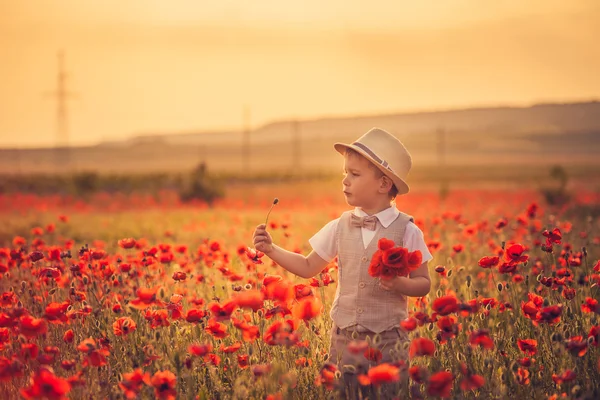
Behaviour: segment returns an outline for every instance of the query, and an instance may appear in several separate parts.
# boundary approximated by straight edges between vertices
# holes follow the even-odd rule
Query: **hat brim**
[[[350,148],[354,151],[360,154],[368,160],[380,170],[384,174],[392,180],[398,191],[398,195],[407,194],[410,190],[410,189],[407,183],[399,177],[387,169],[377,162],[367,153],[359,147],[354,145],[338,142],[334,144],[334,149],[342,155],[345,155],[346,149]]]

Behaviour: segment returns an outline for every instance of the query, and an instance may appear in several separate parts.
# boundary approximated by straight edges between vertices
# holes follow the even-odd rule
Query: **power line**
[[[68,170],[71,162],[70,157],[69,134],[67,100],[76,97],[76,93],[70,92],[67,88],[67,82],[68,74],[65,70],[64,53],[61,49],[57,54],[58,67],[57,78],[57,83],[56,90],[45,94],[57,99],[56,118],[56,141],[55,145],[56,165],[60,169],[61,165]]]

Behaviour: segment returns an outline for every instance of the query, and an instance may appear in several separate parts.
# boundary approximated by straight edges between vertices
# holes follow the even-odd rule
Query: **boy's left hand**
[[[380,284],[383,289],[389,291],[397,292],[403,294],[403,288],[405,283],[406,277],[397,276],[392,278],[387,279],[381,278],[380,280]]]

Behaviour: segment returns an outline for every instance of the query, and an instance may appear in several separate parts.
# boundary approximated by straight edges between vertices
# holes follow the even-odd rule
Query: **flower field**
[[[339,371],[326,361],[331,323],[329,313],[337,282],[337,265],[334,260],[316,278],[299,279],[250,249],[254,227],[263,222],[274,197],[262,191],[260,195],[222,199],[211,208],[201,204],[183,205],[166,192],[157,197],[95,195],[87,200],[0,194],[0,302],[0,398],[98,399],[115,398],[209,399],[312,399],[337,397]],[[564,207],[548,206],[537,192],[500,190],[479,191],[466,189],[452,192],[443,201],[433,192],[416,192],[397,200],[398,209],[414,216],[434,257],[430,264],[433,288],[427,297],[409,299],[410,317],[400,325],[409,332],[411,361],[375,367],[359,379],[375,387],[408,376],[409,389],[398,398],[525,399],[600,398],[600,290],[600,220],[596,212],[600,195],[579,190]],[[276,244],[308,255],[308,238],[347,208],[335,193],[300,200],[298,196],[278,193],[280,201],[269,216],[269,229]],[[378,350],[367,344],[363,351],[376,358]]]

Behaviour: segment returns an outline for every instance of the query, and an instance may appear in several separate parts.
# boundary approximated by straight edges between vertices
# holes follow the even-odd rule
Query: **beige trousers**
[[[343,380],[340,384],[339,397],[347,399],[390,399],[407,397],[408,383],[408,345],[409,339],[407,333],[399,328],[386,331],[380,333],[355,331],[353,328],[341,329],[334,324],[331,331],[331,339],[329,351],[329,362],[337,365],[342,375]],[[399,382],[377,386],[373,385],[360,385],[357,379],[359,375],[366,374],[371,367],[384,363],[392,363],[404,360],[406,366],[401,368],[401,378]],[[382,357],[379,362],[367,359],[361,350],[358,354],[354,354],[348,350],[348,344],[354,341],[358,342],[366,341],[370,347],[381,351]]]

